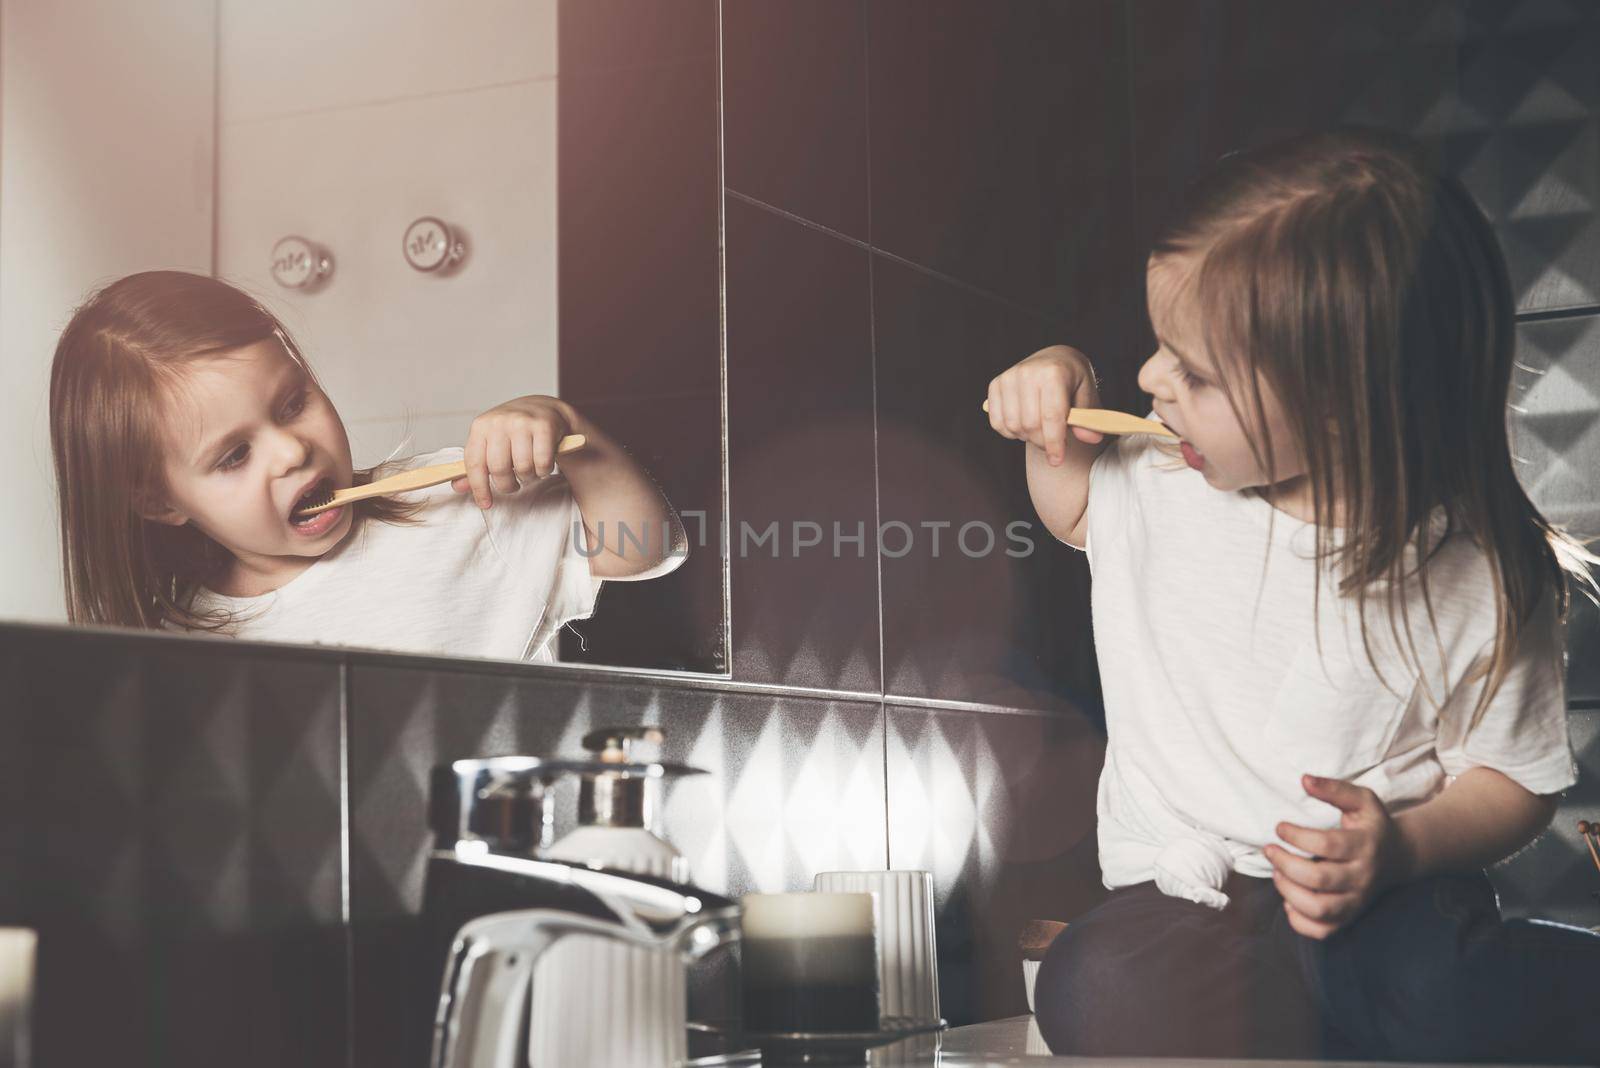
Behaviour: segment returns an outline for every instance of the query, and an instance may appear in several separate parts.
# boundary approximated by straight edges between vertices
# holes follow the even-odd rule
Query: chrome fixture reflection
[[[445,274],[454,270],[466,256],[465,239],[458,229],[435,217],[425,216],[415,220],[407,227],[402,240],[402,250],[408,264],[419,272]]]
[[[284,287],[308,292],[316,290],[326,283],[333,270],[333,261],[330,253],[324,248],[302,237],[291,235],[281,239],[273,246],[271,257],[271,271],[275,280]]]
[[[737,902],[688,883],[647,870],[625,870],[623,862],[655,869],[650,856],[607,855],[608,850],[637,848],[634,810],[646,823],[661,781],[698,771],[681,765],[632,761],[627,743],[658,731],[607,727],[583,739],[597,759],[563,761],[520,755],[464,760],[434,769],[431,801],[434,842],[424,879],[423,922],[426,945],[421,974],[432,977],[432,1068],[509,1064],[509,1049],[542,1049],[568,1041],[588,1050],[621,1048],[627,1040],[600,1007],[559,1013],[561,984],[538,981],[533,961],[553,945],[567,987],[575,984],[604,1003],[607,987],[662,1010],[647,1013],[677,1059],[739,1048],[737,952],[740,910]],[[581,779],[585,828],[563,840],[568,849],[552,849],[551,786],[568,775]],[[601,824],[601,793],[610,795],[612,824]],[[567,944],[574,935],[586,945]]]

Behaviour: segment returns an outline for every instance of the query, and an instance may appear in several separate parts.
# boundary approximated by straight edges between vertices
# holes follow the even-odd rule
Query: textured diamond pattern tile
[[[1135,161],[1139,164],[1140,216],[1148,226],[1171,206],[1182,183],[1227,151],[1300,129],[1347,121],[1386,126],[1416,135],[1435,156],[1441,169],[1461,178],[1493,222],[1507,256],[1518,306],[1522,310],[1578,306],[1600,301],[1600,221],[1594,205],[1600,185],[1600,87],[1592,73],[1600,49],[1600,11],[1593,4],[1544,0],[1484,3],[1426,2],[1399,4],[1358,0],[1341,4],[1332,23],[1323,4],[1274,0],[1133,0]]]
[[[1513,375],[1508,423],[1514,457],[1526,492],[1545,516],[1581,538],[1600,538],[1600,316],[1577,317],[1520,323],[1518,330],[1518,356]],[[1568,630],[1569,650],[1568,699],[1573,701],[1600,700],[1600,612],[1581,592],[1574,594],[1574,614]],[[1600,539],[1591,546],[1600,552]]]
[[[1508,426],[1525,490],[1546,517],[1576,533],[1600,536],[1600,315],[1519,323],[1517,362],[1513,374]]]
[[[1600,927],[1600,872],[1576,828],[1578,820],[1600,821],[1600,710],[1575,710],[1569,714],[1569,732],[1579,767],[1580,782],[1565,794],[1548,831],[1522,851],[1488,871],[1499,894],[1502,913],[1507,916],[1528,916],[1588,927]]]
[[[0,923],[34,926],[42,933],[38,1046],[41,1063],[141,1063],[171,1065],[344,1064],[345,969],[341,890],[339,666],[328,660],[298,660],[291,654],[254,656],[205,643],[7,630],[0,648],[0,690],[7,698],[8,828],[0,840],[12,855]]]
[[[662,756],[707,769],[709,775],[684,780],[666,793],[662,830],[690,861],[694,880],[713,890],[735,894],[803,887],[818,870],[882,862],[885,847],[882,821],[861,817],[883,808],[881,731],[877,704],[777,698],[707,690],[498,675],[494,676],[360,665],[353,667],[350,766],[352,913],[356,920],[418,910],[421,900],[423,863],[429,842],[426,805],[431,768],[461,757],[515,753],[581,756],[580,739],[597,725],[660,724],[668,735]],[[556,794],[557,836],[574,826],[576,792],[568,787]]]
[[[937,711],[890,704],[886,718],[890,866],[932,871],[935,885],[941,1009],[954,1024],[1026,1012],[1016,940],[1021,924],[1033,918],[1070,920],[1102,899],[1095,832],[1095,791],[1104,753],[1104,741],[1089,722],[1071,717]]]

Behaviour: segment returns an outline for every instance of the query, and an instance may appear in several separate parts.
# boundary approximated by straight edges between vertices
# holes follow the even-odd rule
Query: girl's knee
[[[1040,967],[1035,986],[1035,1014],[1041,1033],[1054,1053],[1088,1055],[1194,1055],[1214,1044],[1205,1036],[1216,1027],[1204,1018],[1220,991],[1205,989],[1218,961],[1231,956],[1230,936],[1215,922],[1196,923],[1196,917],[1185,915],[1178,922],[1156,923],[1149,916],[1070,925],[1053,943]]]
[[[1092,925],[1070,926],[1052,944],[1040,966],[1035,985],[1035,1014],[1041,1033],[1054,1053],[1113,1053],[1125,1035],[1140,1002],[1142,970],[1137,957],[1129,954],[1125,945],[1119,950],[1114,938]]]

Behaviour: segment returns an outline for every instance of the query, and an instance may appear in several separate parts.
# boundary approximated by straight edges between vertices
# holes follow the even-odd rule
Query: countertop
[[[996,1068],[1018,1064],[1030,1068],[1046,1068],[1053,1065],[1068,1066],[1104,1065],[1119,1068],[1235,1068],[1239,1062],[1219,1059],[1160,1058],[1113,1058],[1051,1056],[1030,1014],[945,1030],[942,1034],[918,1036],[873,1051],[869,1062],[872,1067],[939,1065],[943,1068]],[[1252,1068],[1420,1068],[1416,1063],[1328,1061],[1297,1060],[1293,1061],[1250,1060]],[[753,1056],[714,1063],[739,1064],[760,1064],[760,1059]],[[1467,1068],[1463,1065],[1435,1064],[1431,1068]]]
[[[1024,1068],[1048,1068],[1052,1065],[1103,1065],[1109,1068],[1236,1068],[1242,1062],[1201,1057],[1052,1057],[1030,1014],[952,1028],[935,1034],[920,1034],[871,1051],[870,1059],[857,1063],[875,1068],[891,1068],[938,1065],[942,1068],[1001,1068],[1006,1065],[1020,1065]],[[1468,1068],[1454,1063],[1382,1062],[1371,1060],[1249,1060],[1250,1068]],[[726,1066],[798,1065],[796,1061],[766,1062],[753,1050],[728,1057],[709,1057],[687,1063],[695,1068]],[[1535,1065],[1513,1065],[1509,1068],[1540,1068]]]

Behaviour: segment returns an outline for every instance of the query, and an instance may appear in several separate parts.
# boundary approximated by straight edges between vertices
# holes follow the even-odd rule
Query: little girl
[[[1088,555],[1109,740],[1097,800],[1100,863],[1110,898],[1068,924],[1040,968],[1035,993],[1039,1028],[1057,1054],[1600,1062],[1600,934],[1542,921],[1503,920],[1483,869],[1523,847],[1550,823],[1557,795],[1577,781],[1564,713],[1565,578],[1598,559],[1542,518],[1517,483],[1504,420],[1515,339],[1511,285],[1491,228],[1459,182],[1433,175],[1412,143],[1381,131],[1347,127],[1229,156],[1196,184],[1147,262],[1148,311],[1159,346],[1138,375],[1158,418],[1182,439],[1175,449],[1146,434],[1113,439],[1065,424],[1070,408],[1100,404],[1094,374],[1084,354],[1062,346],[1036,353],[990,382],[988,412],[997,433],[1025,441],[1029,492],[1047,528]]]
[[[345,427],[288,332],[251,296],[205,275],[159,271],[130,275],[97,292],[76,312],[56,347],[51,380],[51,432],[59,495],[68,616],[75,623],[215,631],[257,640],[348,644],[438,654],[553,661],[550,639],[568,620],[590,616],[602,579],[646,579],[675,569],[686,551],[681,523],[650,479],[622,448],[567,403],[541,396],[518,397],[475,418],[464,446],[373,469],[354,471]],[[355,503],[305,518],[293,514],[306,499],[419,466],[464,459],[468,474],[451,485]],[[586,436],[583,448],[556,456],[556,444],[569,433]]]

